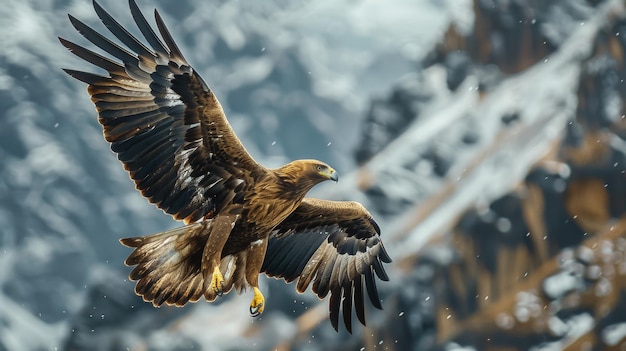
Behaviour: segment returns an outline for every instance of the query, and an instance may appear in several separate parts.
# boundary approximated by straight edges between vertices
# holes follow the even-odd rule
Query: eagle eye
[[[322,170],[322,166],[321,165],[317,165],[317,170],[320,171]]]

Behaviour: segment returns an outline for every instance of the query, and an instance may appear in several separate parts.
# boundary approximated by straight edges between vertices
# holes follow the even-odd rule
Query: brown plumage
[[[262,272],[289,282],[299,278],[297,289],[301,293],[313,282],[312,289],[321,299],[331,292],[330,315],[332,324],[337,330],[340,307],[347,330],[351,330],[351,312],[353,303],[358,319],[365,325],[363,285],[374,307],[381,308],[374,276],[388,280],[381,262],[391,262],[379,238],[380,230],[366,209],[356,202],[337,202],[305,198],[306,193],[315,185],[326,180],[337,180],[337,173],[325,163],[314,160],[297,160],[277,169],[269,169],[257,164],[247,152],[231,128],[217,99],[208,86],[186,61],[156,11],[155,18],[162,40],[154,32],[134,2],[130,0],[131,14],[150,48],[130,34],[94,1],[94,7],[102,22],[127,49],[121,47],[70,15],[70,22],[84,37],[117,60],[113,60],[61,38],[61,43],[77,56],[105,70],[107,76],[72,70],[65,71],[73,77],[88,84],[88,91],[98,111],[98,121],[103,126],[104,136],[143,196],[165,212],[184,222],[183,227],[148,236],[122,239],[121,243],[135,249],[126,260],[126,264],[135,267],[130,274],[131,279],[137,281],[135,292],[156,306],[164,304],[180,306],[203,297],[210,301],[234,288],[239,291],[252,286],[255,294],[249,310],[255,316],[264,310],[264,299],[258,288],[258,275]]]

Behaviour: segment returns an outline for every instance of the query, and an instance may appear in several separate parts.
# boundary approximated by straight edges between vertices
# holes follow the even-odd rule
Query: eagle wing
[[[190,224],[204,217],[211,218],[227,204],[233,202],[243,202],[245,190],[264,169],[247,152],[228,123],[220,103],[208,86],[187,62],[173,40],[160,15],[155,9],[156,24],[163,40],[159,38],[133,0],[129,0],[131,13],[140,31],[150,46],[146,46],[124,28],[94,1],[94,8],[104,24],[117,39],[127,47],[130,51],[113,42],[69,14],[70,22],[84,37],[117,60],[108,58],[62,38],[61,43],[77,56],[107,71],[108,76],[66,69],[67,74],[88,84],[88,90],[99,114],[98,120],[104,130],[104,136],[143,196],[167,213]]]
[[[298,208],[271,233],[262,269],[269,277],[284,278],[288,283],[298,278],[297,291],[301,293],[313,282],[312,290],[318,297],[324,298],[330,291],[331,295],[329,308],[331,324],[338,330],[339,309],[343,308],[343,319],[347,330],[351,332],[351,315],[353,302],[359,322],[365,325],[363,284],[372,304],[381,310],[381,306],[374,275],[385,281],[389,280],[382,264],[392,262],[379,237],[380,229],[367,210],[358,202],[342,202],[305,198]]]

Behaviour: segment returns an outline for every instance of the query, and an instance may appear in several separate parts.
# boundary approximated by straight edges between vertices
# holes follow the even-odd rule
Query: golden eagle
[[[156,306],[164,304],[180,306],[203,297],[210,301],[234,288],[239,292],[251,286],[255,292],[249,310],[254,317],[264,311],[264,296],[257,287],[259,272],[290,282],[297,279],[297,291],[303,293],[312,282],[312,290],[321,299],[330,292],[330,321],[337,331],[340,307],[347,330],[351,331],[352,303],[360,322],[364,324],[364,286],[373,305],[381,308],[374,277],[389,280],[382,264],[392,262],[379,237],[380,229],[367,210],[358,202],[337,202],[304,197],[312,187],[325,180],[338,181],[338,175],[333,168],[318,160],[297,160],[276,169],[268,169],[257,163],[247,152],[231,128],[217,99],[209,87],[188,63],[175,43],[156,9],[155,18],[161,40],[150,26],[134,1],[130,0],[130,11],[148,46],[132,35],[94,1],[95,11],[106,27],[126,48],[122,47],[70,15],[70,22],[85,38],[117,60],[113,60],[62,38],[61,43],[77,56],[107,71],[108,76],[67,69],[69,75],[86,83],[107,140],[143,196],[165,212],[184,222],[183,227],[148,236],[121,239],[121,243],[134,249],[124,263],[135,267],[129,275],[136,282],[135,292]]]

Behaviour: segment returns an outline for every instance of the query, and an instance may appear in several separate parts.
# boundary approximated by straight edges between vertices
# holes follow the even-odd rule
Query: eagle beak
[[[332,180],[336,182],[338,181],[338,174],[333,168],[329,167],[318,167],[318,172],[319,174],[327,179]]]
[[[329,179],[334,181],[337,182],[338,182],[339,178],[338,174],[334,169],[330,168],[328,172],[329,176]]]

